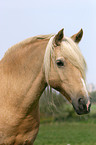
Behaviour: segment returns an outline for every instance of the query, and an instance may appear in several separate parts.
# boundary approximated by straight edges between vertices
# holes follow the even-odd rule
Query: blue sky
[[[69,37],[74,34],[78,32],[81,28],[83,28],[84,34],[83,38],[79,45],[82,52],[86,60],[88,66],[87,77],[87,82],[96,84],[96,47],[96,0],[44,0],[15,0],[17,1],[9,0],[0,0],[0,59],[1,59],[8,48],[17,43],[29,37],[36,36],[34,35],[44,34],[57,33],[60,29],[64,28],[64,35],[69,36]]]

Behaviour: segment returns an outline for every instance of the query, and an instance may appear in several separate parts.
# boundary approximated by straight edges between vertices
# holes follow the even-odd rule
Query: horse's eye
[[[57,60],[56,63],[58,67],[60,67],[64,66],[64,62],[61,60]]]

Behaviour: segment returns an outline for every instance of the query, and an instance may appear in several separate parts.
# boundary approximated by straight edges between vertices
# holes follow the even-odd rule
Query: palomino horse
[[[83,33],[82,28],[78,33],[74,35],[70,38],[63,36],[63,29],[57,33],[59,34],[53,35],[43,35],[30,38],[11,47],[5,54],[0,63],[0,107],[0,145],[32,145],[35,139],[38,132],[39,126],[39,99],[42,93],[46,87],[48,85],[62,93],[69,101],[73,106],[75,110],[78,114],[84,114],[89,113],[90,109],[90,98],[89,98],[85,83],[85,78],[86,64],[84,59],[79,49],[77,44],[78,44],[82,37]]]

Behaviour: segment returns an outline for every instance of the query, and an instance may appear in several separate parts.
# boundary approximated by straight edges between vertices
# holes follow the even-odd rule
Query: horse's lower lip
[[[75,110],[78,115],[88,114],[90,111],[91,110],[87,111],[77,111]]]
[[[88,114],[90,111],[90,106],[87,110],[87,107],[86,109],[82,109],[82,110],[78,108],[75,108],[74,104],[73,107],[75,111],[78,115]]]

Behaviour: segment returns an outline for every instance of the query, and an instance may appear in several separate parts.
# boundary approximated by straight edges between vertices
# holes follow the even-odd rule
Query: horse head
[[[88,92],[86,88],[85,76],[86,70],[86,63],[83,56],[82,55],[78,46],[78,44],[80,41],[83,35],[83,31],[82,29],[76,34],[69,38],[68,37],[64,37],[63,28],[62,30],[57,33],[59,34],[57,34],[50,39],[47,46],[44,59],[44,67],[46,80],[49,85],[64,95],[67,99],[73,106],[78,115],[85,114],[86,114],[90,112],[90,98],[88,94]]]

